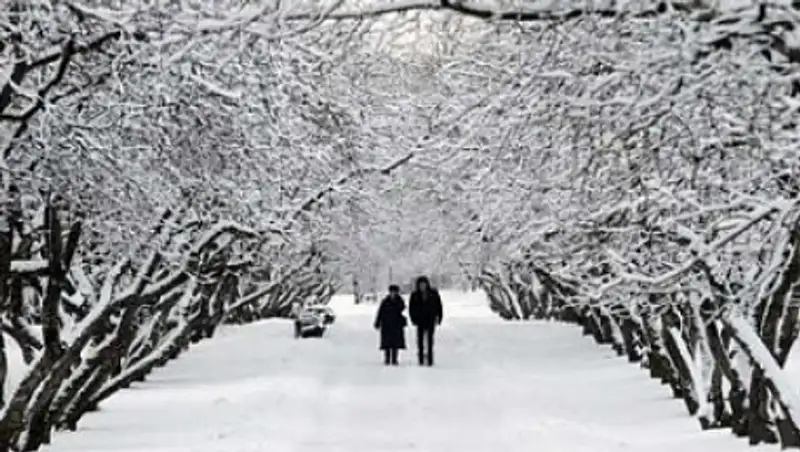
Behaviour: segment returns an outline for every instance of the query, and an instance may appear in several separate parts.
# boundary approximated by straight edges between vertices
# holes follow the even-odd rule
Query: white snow
[[[11,336],[4,332],[0,332],[3,336],[6,356],[8,363],[8,372],[4,386],[4,395],[6,400],[10,399],[12,392],[24,378],[27,370],[27,366],[24,362],[22,351],[15,340]]]
[[[481,295],[444,293],[445,322],[437,338],[437,368],[419,368],[410,352],[403,353],[400,368],[384,368],[377,346],[377,336],[371,326],[375,305],[353,306],[351,297],[337,296],[332,305],[339,317],[324,339],[294,340],[290,322],[272,321],[222,330],[217,338],[197,345],[189,353],[153,374],[148,381],[116,394],[82,422],[78,432],[56,434],[48,452],[308,451],[320,452],[397,451],[567,451],[571,452],[638,451],[722,452],[779,450],[771,447],[749,448],[746,441],[734,437],[726,430],[703,432],[678,400],[669,398],[668,390],[647,376],[645,372],[581,336],[579,328],[550,322],[505,323],[489,312]],[[408,345],[413,345],[413,334],[407,334]]]
[[[34,272],[41,271],[48,268],[48,262],[45,260],[11,260],[11,272],[20,273],[30,273]]]

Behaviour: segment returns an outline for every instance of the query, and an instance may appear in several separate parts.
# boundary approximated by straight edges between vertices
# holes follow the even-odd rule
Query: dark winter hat
[[[400,292],[400,288],[398,285],[394,284],[393,284],[388,287],[389,292]]]

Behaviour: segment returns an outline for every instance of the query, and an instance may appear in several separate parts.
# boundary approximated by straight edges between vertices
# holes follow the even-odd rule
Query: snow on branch
[[[610,2],[606,5],[588,7],[573,7],[561,6],[553,2],[536,6],[536,2],[518,9],[508,9],[500,10],[473,0],[443,0],[411,1],[379,2],[358,7],[341,8],[327,15],[327,19],[367,19],[389,14],[396,14],[417,11],[448,11],[479,19],[528,22],[541,21],[561,21],[573,19],[583,16],[645,18],[653,17],[671,12],[689,12],[698,10],[703,11],[702,3],[688,1],[662,2],[650,1],[630,2],[639,7],[617,6]],[[286,16],[291,20],[308,20],[312,14],[294,14]]]
[[[753,213],[747,221],[740,224],[732,231],[705,246],[702,250],[689,260],[670,271],[656,277],[648,277],[630,274],[625,275],[620,279],[625,281],[642,283],[654,286],[661,286],[678,278],[695,267],[698,263],[709,257],[720,248],[734,240],[756,225],[760,222],[765,220],[771,215],[782,210],[779,205],[770,205],[758,209]],[[621,259],[616,253],[607,250],[607,254],[617,260]]]
[[[10,264],[10,273],[19,273],[23,274],[32,273],[41,273],[46,271],[48,267],[48,262],[44,260],[12,260]]]
[[[364,168],[360,168],[351,171],[332,182],[327,186],[319,190],[310,196],[292,211],[289,217],[290,221],[295,219],[306,212],[312,207],[320,201],[328,194],[345,184],[357,178],[363,177],[372,174],[390,175],[394,171],[398,169],[413,159],[416,153],[412,151],[386,165],[382,166]]]

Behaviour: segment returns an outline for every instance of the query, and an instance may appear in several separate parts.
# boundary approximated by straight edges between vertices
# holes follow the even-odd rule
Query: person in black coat
[[[437,290],[431,287],[430,282],[426,276],[420,276],[416,282],[416,289],[411,293],[409,304],[409,312],[412,324],[416,326],[417,332],[417,345],[419,365],[424,365],[433,366],[434,358],[434,339],[436,327],[441,324],[443,317],[443,309],[441,299]]]
[[[399,287],[396,285],[389,286],[389,295],[383,299],[379,307],[374,324],[375,329],[380,330],[380,349],[384,351],[384,361],[385,365],[398,365],[398,358],[399,350],[406,349],[404,328],[407,326],[407,321],[403,313],[406,308],[405,302],[401,296]]]

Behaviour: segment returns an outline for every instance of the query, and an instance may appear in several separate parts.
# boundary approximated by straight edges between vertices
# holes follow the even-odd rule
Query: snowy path
[[[701,432],[695,421],[687,416],[680,402],[669,398],[667,390],[648,378],[645,373],[581,337],[578,328],[554,324],[509,324],[492,317],[476,295],[445,294],[446,323],[438,337],[438,368],[417,368],[411,353],[403,354],[401,368],[382,367],[371,324],[373,307],[355,308],[347,300],[334,306],[341,317],[324,340],[293,340],[289,323],[278,321],[224,330],[218,339],[203,343],[138,386],[122,392],[104,404],[103,411],[88,415],[78,432],[57,434],[48,452],[108,452],[249,451],[380,452],[417,450],[434,452],[505,451],[571,452],[638,451],[725,452],[774,450],[769,448],[754,449],[725,431]]]

